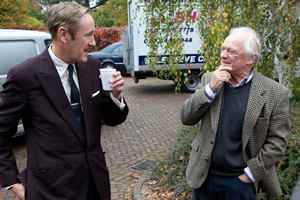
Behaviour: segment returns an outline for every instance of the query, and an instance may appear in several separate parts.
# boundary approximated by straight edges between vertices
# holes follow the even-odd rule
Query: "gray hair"
[[[73,40],[75,37],[75,35],[79,27],[79,21],[80,17],[87,13],[89,13],[89,9],[82,6],[76,3],[70,2],[62,2],[64,3],[60,3],[53,5],[49,10],[46,25],[50,34],[53,40],[57,35],[57,32],[60,27],[65,27],[71,35]]]
[[[252,57],[250,56],[257,55],[256,63],[258,62],[261,56],[261,41],[259,36],[252,28],[246,27],[240,27],[238,28],[233,28],[230,30],[230,34],[238,32],[244,32],[248,34],[248,37],[244,44],[244,50],[247,56]]]

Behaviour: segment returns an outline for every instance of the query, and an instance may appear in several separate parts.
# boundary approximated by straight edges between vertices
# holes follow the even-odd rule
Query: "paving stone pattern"
[[[122,200],[129,199],[134,185],[138,179],[145,171],[132,169],[130,167],[145,159],[154,161],[165,153],[170,145],[174,142],[175,136],[181,125],[179,118],[179,112],[180,106],[184,100],[188,98],[190,94],[182,92],[175,93],[175,84],[171,81],[161,80],[154,77],[150,77],[143,79],[137,84],[134,83],[131,77],[124,77],[125,83],[124,96],[129,107],[130,111],[127,120],[122,124],[115,127],[103,126],[102,133],[102,143],[104,151],[106,151],[106,160],[110,173],[112,200]],[[24,169],[26,165],[26,148],[24,143],[15,145],[14,150],[16,154],[17,163],[20,169]],[[6,193],[5,189],[1,189],[0,194],[0,199],[7,200],[11,200],[16,199],[10,191]]]

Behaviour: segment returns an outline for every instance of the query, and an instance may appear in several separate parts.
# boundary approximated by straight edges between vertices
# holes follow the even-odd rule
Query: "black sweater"
[[[251,81],[237,88],[232,88],[227,84],[225,84],[220,115],[217,133],[213,152],[212,153],[210,169],[209,173],[213,175],[219,176],[232,177],[238,176],[243,173],[243,169],[247,166],[243,159],[242,146],[242,130],[248,99]]]

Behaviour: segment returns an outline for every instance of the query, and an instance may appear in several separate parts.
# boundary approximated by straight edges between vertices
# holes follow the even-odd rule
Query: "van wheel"
[[[199,85],[201,80],[201,75],[200,77],[199,72],[193,71],[187,76],[188,80],[185,84],[184,81],[184,77],[181,79],[183,80],[181,85],[181,89],[185,92],[190,93],[194,93],[196,89],[197,89]]]

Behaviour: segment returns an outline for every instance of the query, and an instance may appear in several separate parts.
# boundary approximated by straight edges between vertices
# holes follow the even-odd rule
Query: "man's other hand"
[[[20,200],[25,200],[25,189],[23,185],[19,183],[15,184],[11,187],[10,191],[11,190],[19,199]]]
[[[242,182],[247,183],[252,183],[246,174],[244,174],[246,173],[242,174],[238,177]]]

